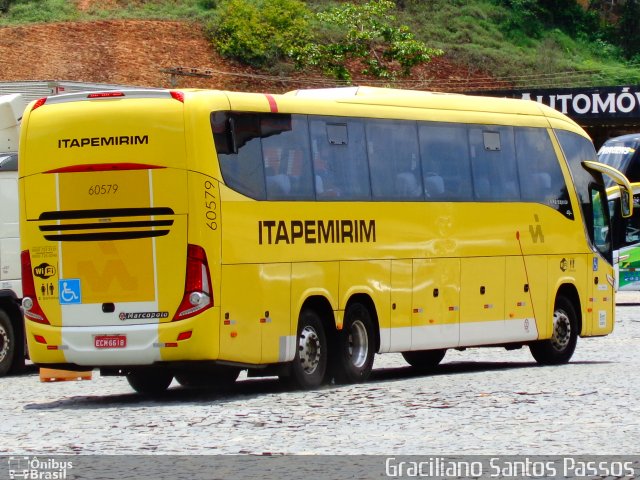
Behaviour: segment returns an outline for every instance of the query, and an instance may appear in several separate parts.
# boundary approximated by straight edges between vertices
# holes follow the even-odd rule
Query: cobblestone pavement
[[[124,378],[95,376],[93,381],[40,383],[34,369],[28,375],[0,378],[0,422],[2,434],[0,454],[239,454],[335,454],[440,455],[473,454],[510,455],[572,455],[583,454],[628,455],[640,453],[640,302],[640,296],[620,296],[614,334],[603,338],[581,339],[570,364],[556,367],[536,366],[527,348],[514,351],[493,348],[448,352],[439,371],[431,375],[418,375],[409,368],[399,354],[377,355],[372,378],[365,384],[327,387],[311,392],[288,390],[274,379],[240,379],[233,391],[220,393],[182,389],[175,383],[162,399],[144,399],[133,392]]]

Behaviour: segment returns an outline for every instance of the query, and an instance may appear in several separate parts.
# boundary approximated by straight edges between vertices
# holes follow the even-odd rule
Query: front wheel
[[[342,330],[338,333],[337,350],[333,365],[333,371],[336,381],[342,383],[364,382],[370,375],[374,361],[375,347],[375,340],[373,334],[373,324],[369,310],[363,304],[355,303],[347,307]]]
[[[563,296],[557,298],[553,315],[553,332],[550,339],[538,341],[529,345],[530,350],[535,360],[539,363],[545,365],[554,365],[567,363],[573,355],[576,346],[578,334],[578,324],[577,317],[572,303]]]
[[[131,370],[126,376],[127,380],[132,388],[138,393],[146,395],[157,395],[162,393],[167,390],[173,379],[173,374],[167,371],[152,369]]]
[[[304,309],[300,314],[298,325],[298,331],[296,341],[296,353],[291,368],[291,375],[288,379],[299,387],[305,389],[311,389],[320,386],[324,381],[327,367],[328,349],[325,331],[319,316],[314,310],[308,309]]]
[[[4,310],[0,309],[0,376],[3,376],[7,374],[11,368],[16,354],[16,338],[10,318]]]

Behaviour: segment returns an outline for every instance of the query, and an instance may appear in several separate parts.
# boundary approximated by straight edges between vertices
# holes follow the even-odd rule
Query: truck
[[[18,205],[18,142],[21,119],[26,103],[21,94],[0,95],[0,376],[19,371],[24,367],[26,354],[23,317],[20,307],[22,296]]]

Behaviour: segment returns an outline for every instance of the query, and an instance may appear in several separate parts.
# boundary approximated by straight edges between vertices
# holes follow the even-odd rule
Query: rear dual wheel
[[[370,375],[373,364],[376,343],[373,334],[373,324],[369,310],[363,305],[359,303],[353,303],[347,307],[342,329],[336,333],[335,342],[331,343],[331,353],[324,325],[318,313],[312,309],[306,309],[302,311],[299,318],[298,331],[296,342],[296,354],[291,367],[291,375],[288,379],[299,387],[305,389],[316,388],[333,376],[338,383],[352,383],[365,381]]]
[[[337,342],[337,350],[334,357],[332,368],[335,380],[340,383],[354,383],[366,381],[371,373],[374,360],[375,348],[375,339],[373,335],[373,323],[369,309],[360,303],[353,303],[348,306],[346,311],[342,330],[338,331]]]

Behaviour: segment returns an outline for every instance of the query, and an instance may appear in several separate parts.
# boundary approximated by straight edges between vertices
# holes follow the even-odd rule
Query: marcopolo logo
[[[34,275],[40,278],[44,279],[48,279],[56,274],[56,267],[47,263],[41,263],[41,264],[33,268]]]
[[[70,478],[68,471],[73,468],[73,462],[51,458],[42,459],[37,457],[19,456],[12,456],[8,458],[9,474],[9,480],[63,480]]]
[[[170,312],[164,311],[157,312],[119,312],[119,318],[121,321],[130,320],[157,319],[164,318],[168,318]]]

